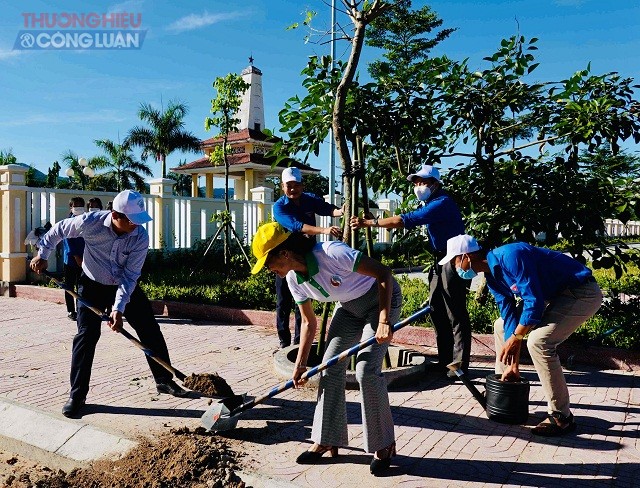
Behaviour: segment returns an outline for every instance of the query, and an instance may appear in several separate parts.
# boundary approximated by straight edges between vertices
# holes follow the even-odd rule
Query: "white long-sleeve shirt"
[[[39,244],[38,256],[43,259],[47,259],[58,243],[65,238],[83,237],[85,241],[85,247],[83,257],[82,270],[88,277],[97,282],[106,285],[118,285],[113,310],[123,312],[138,281],[147,253],[149,245],[149,238],[145,227],[138,226],[131,232],[119,236],[112,228],[110,211],[89,212],[76,217],[65,219],[55,224],[42,238]]]

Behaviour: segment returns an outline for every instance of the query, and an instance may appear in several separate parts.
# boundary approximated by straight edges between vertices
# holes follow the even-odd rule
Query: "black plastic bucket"
[[[523,424],[527,421],[529,413],[529,396],[530,386],[528,381],[523,376],[519,382],[500,381],[501,375],[495,374],[491,374],[486,377],[485,393],[486,397],[486,412],[489,419],[495,421],[508,424]]]

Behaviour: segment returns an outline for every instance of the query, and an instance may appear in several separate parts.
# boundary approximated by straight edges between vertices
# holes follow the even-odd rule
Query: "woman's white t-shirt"
[[[339,241],[317,243],[311,251],[305,255],[308,271],[308,277],[291,270],[286,277],[291,293],[297,304],[303,303],[310,299],[326,302],[336,301],[345,302],[361,297],[372,287],[376,280],[372,277],[355,272],[362,257],[362,253]]]

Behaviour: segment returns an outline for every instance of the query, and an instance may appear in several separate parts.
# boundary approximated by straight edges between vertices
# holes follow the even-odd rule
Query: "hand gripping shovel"
[[[180,381],[184,381],[186,379],[186,375],[178,370],[162,359],[154,354],[154,352],[148,348],[126,330],[123,327],[119,332],[129,340],[147,356],[159,364],[177,377]],[[109,322],[110,318],[104,312],[86,302],[83,298],[57,279],[47,271],[43,271],[44,274],[51,279],[54,283],[76,299],[80,303],[87,307],[102,319]]]
[[[294,386],[292,379],[275,387],[267,393],[259,397],[238,405],[239,396],[224,399],[211,406],[201,417],[202,424],[210,431],[221,431],[232,430],[236,426],[239,414]],[[344,360],[376,342],[375,336],[370,338],[331,358],[325,362],[307,371],[300,378],[306,379]],[[412,315],[394,325],[392,329],[394,332],[411,323],[427,315],[431,311],[431,307],[423,304],[419,310]]]

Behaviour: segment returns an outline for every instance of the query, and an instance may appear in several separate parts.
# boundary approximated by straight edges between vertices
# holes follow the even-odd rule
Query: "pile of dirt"
[[[201,427],[192,432],[187,428],[181,428],[162,435],[154,441],[141,440],[138,446],[121,459],[113,461],[100,461],[93,463],[90,468],[73,470],[69,473],[60,472],[47,475],[46,471],[39,470],[36,477],[45,476],[37,480],[27,474],[6,480],[6,486],[12,488],[32,487],[41,488],[99,488],[108,487],[131,488],[151,487],[156,488],[244,488],[245,484],[235,472],[238,467],[238,455],[230,449],[224,440],[209,434]]]
[[[214,396],[229,397],[234,396],[233,391],[226,381],[222,377],[215,373],[207,373],[203,374],[192,374],[185,379],[183,383],[185,387],[200,393],[206,396]]]

